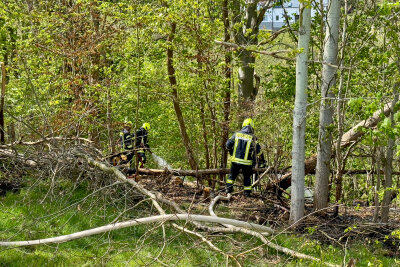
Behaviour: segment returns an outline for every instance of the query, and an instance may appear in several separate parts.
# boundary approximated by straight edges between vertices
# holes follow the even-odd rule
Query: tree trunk
[[[376,168],[377,174],[377,178],[375,187],[374,198],[374,204],[375,208],[374,209],[373,222],[378,222],[379,213],[380,209],[379,200],[379,195],[381,180],[381,160],[382,150],[380,146],[378,146],[377,151]]]
[[[239,81],[238,86],[239,106],[240,112],[238,120],[242,122],[244,118],[251,116],[253,107],[253,102],[256,95],[254,84],[254,70],[255,58],[251,52],[247,50],[241,50],[239,54],[239,64],[238,75]],[[236,37],[237,35],[236,41],[240,46],[255,45],[257,42],[257,38],[256,33],[248,33],[249,30],[253,31],[252,22],[257,13],[257,6],[254,0],[251,0],[246,3],[244,22],[242,29],[237,32]]]
[[[213,168],[217,168],[218,164],[217,147],[217,139],[216,126],[217,118],[215,108],[211,103],[215,102],[215,100],[214,98],[211,102],[210,100],[207,93],[205,95],[207,105],[210,113],[211,127],[212,134],[213,140],[213,144],[212,151],[213,155],[212,162],[212,166]],[[209,91],[206,85],[205,86],[206,91]]]
[[[385,172],[384,195],[382,203],[381,217],[382,223],[388,223],[389,215],[389,210],[393,193],[392,185],[393,185],[392,175],[393,169],[392,163],[393,161],[393,152],[395,144],[395,140],[391,137],[389,137],[387,149],[386,153]],[[399,87],[399,83],[394,86],[394,99],[392,103],[392,110],[390,116],[391,124],[393,130],[396,124],[394,119],[395,107],[398,100],[397,89]]]
[[[335,176],[336,192],[336,203],[338,203],[340,199],[343,175],[342,169],[343,171],[344,165],[342,168],[342,161],[341,142],[343,134],[343,124],[345,112],[344,111],[343,93],[344,83],[344,76],[343,71],[340,78],[340,82],[338,92],[338,99],[336,108],[337,110],[337,122],[338,134],[335,145],[336,151],[336,168],[337,168]],[[346,42],[347,26],[347,15],[345,11],[344,15],[345,17],[343,25],[342,38],[342,42],[343,44],[341,50],[341,66],[345,65],[344,64],[344,54]],[[339,206],[335,204],[334,211],[335,218],[339,212]],[[347,0],[344,0],[344,10],[347,10]],[[349,70],[348,82],[350,81],[351,73]]]
[[[135,140],[134,143],[136,143],[137,137],[137,129],[139,129],[139,117],[140,103],[141,105],[140,98],[141,94],[140,87],[140,80],[139,78],[141,69],[140,52],[140,42],[139,25],[136,25],[136,34],[137,48],[136,46],[137,52],[137,67],[136,71],[137,77],[136,76],[137,81],[136,86],[137,87],[136,91],[136,95],[137,99],[136,98],[135,117],[135,129],[133,137],[134,136],[133,140]],[[135,163],[135,167],[139,166],[139,155],[137,150],[136,149],[134,153]],[[138,168],[136,168],[136,174],[138,174]]]
[[[239,61],[240,63],[238,73],[239,82],[238,86],[239,104],[241,112],[239,120],[242,121],[246,117],[251,115],[253,108],[253,101],[258,92],[256,87],[254,84],[255,74],[254,70],[255,58],[251,51],[244,49],[239,52]],[[257,0],[247,0],[245,6],[245,14],[242,28],[235,32],[235,40],[238,45],[244,47],[251,45],[257,45],[258,41],[259,26],[265,14],[266,8],[257,9],[259,1]],[[242,8],[239,0],[235,0],[233,3],[234,17],[234,23],[236,24],[240,23],[237,18],[239,19]]]
[[[0,106],[0,140],[1,144],[5,144],[5,134],[4,115],[4,104],[5,100],[6,82],[6,74],[5,63],[3,62],[0,63],[1,67],[2,77],[1,83],[1,87]]]
[[[370,129],[376,126],[381,121],[381,117],[382,113],[386,116],[389,116],[392,108],[392,103],[388,103],[386,104],[385,104],[383,109],[378,110],[369,118],[360,122],[355,126],[344,134],[341,141],[341,146],[342,148],[346,147],[350,145],[357,140],[366,133],[362,130],[364,129]]]
[[[106,118],[107,132],[109,149],[111,149],[111,153],[114,154],[116,151],[113,130],[112,124],[113,126],[112,119],[112,97],[110,93],[110,89],[111,88],[107,87],[107,102]]]
[[[210,175],[229,174],[231,170],[227,168],[223,169],[206,169],[192,170],[170,169],[154,169],[138,168],[138,170],[139,174],[150,175],[161,175],[170,174],[178,176],[185,176],[200,177]],[[274,171],[269,168],[253,168],[253,172],[263,172],[267,171],[267,173],[275,173]],[[0,152],[2,151],[1,149]]]
[[[207,93],[206,96],[206,102],[208,106],[208,108],[210,112],[211,126],[213,141],[212,154],[213,152],[212,163],[212,168],[218,168],[218,163],[217,142],[219,138],[218,134],[217,136],[217,131],[216,127],[217,117],[215,109],[211,103],[211,101],[209,99]],[[215,183],[214,182],[210,185],[213,189],[215,187]],[[206,85],[205,88],[208,92]],[[214,98],[213,103],[215,100]]]
[[[8,136],[8,142],[11,143],[15,142],[16,141],[15,124],[16,123],[12,122],[8,124],[8,132],[7,130],[8,134],[7,134]]]
[[[297,55],[296,74],[296,91],[294,112],[293,121],[293,137],[292,160],[292,173],[293,177],[291,201],[290,222],[294,223],[304,216],[304,185],[305,167],[304,163],[305,155],[305,138],[307,95],[306,91],[308,84],[308,59],[311,22],[311,9],[301,2],[300,7],[300,24],[298,48],[304,51]]]
[[[326,38],[324,50],[323,62],[328,63],[323,65],[321,96],[322,97],[320,111],[319,134],[316,171],[316,180],[314,204],[314,209],[319,210],[328,207],[328,188],[330,173],[330,162],[332,154],[332,133],[329,129],[333,122],[333,94],[331,89],[336,85],[336,69],[330,65],[333,65],[337,65],[338,43],[340,19],[340,0],[330,0],[327,22],[326,33]]]
[[[254,100],[255,96],[254,81],[254,70],[255,58],[250,51],[244,50],[240,52],[239,60],[240,58],[240,65],[238,73],[239,73],[239,79],[238,90],[239,96],[243,101]]]
[[[321,61],[324,62],[324,54],[326,50],[327,49],[322,50],[322,49],[324,46],[324,40],[326,37],[327,39],[329,35],[326,35],[324,39],[324,34],[325,30],[329,31],[327,30],[329,29],[325,29],[325,20],[329,20],[330,19],[325,16],[326,14],[324,8],[324,0],[320,0],[319,3],[319,10],[321,15],[320,26],[320,42],[321,52],[319,56]],[[326,41],[325,44],[326,46]],[[329,25],[329,22],[328,23]]]
[[[205,102],[208,102],[207,95],[207,91],[208,91],[206,82],[203,83],[204,87],[204,93],[205,91],[204,97],[202,96],[199,97],[200,118],[201,120],[203,131],[202,130],[203,137],[204,155],[206,167],[206,169],[210,169],[210,151],[208,141],[207,127],[206,123],[205,112]],[[200,80],[204,80],[202,69],[202,63],[200,59],[202,55],[201,51],[198,51],[197,56],[198,72],[199,78]],[[208,183],[210,187],[211,185],[211,180],[208,180]]]
[[[209,169],[210,167],[210,155],[208,143],[208,138],[206,128],[207,130],[205,119],[204,112],[205,114],[203,99],[200,99],[200,117],[202,122],[203,132],[203,143],[205,151],[204,154],[206,162],[206,168]]]
[[[387,117],[390,113],[391,107],[392,107],[392,103],[385,104],[383,109],[378,110],[369,118],[360,122],[344,134],[340,142],[340,147],[344,148],[348,147],[357,141],[361,137],[365,134],[364,129],[370,129],[374,127],[378,124],[381,119],[381,115],[383,114]],[[267,189],[273,188],[276,184],[283,189],[287,189],[291,184],[292,172],[288,172],[277,181],[273,184],[268,184]],[[315,154],[311,156],[304,162],[305,174],[307,174],[315,171],[317,159],[317,155]]]
[[[167,66],[169,79],[171,86],[172,90],[171,94],[174,107],[178,121],[183,141],[188,159],[189,164],[192,169],[198,169],[198,165],[194,157],[194,154],[191,145],[189,137],[186,130],[186,127],[183,116],[180,106],[179,101],[177,90],[177,82],[175,74],[175,69],[173,63],[174,51],[172,45],[175,36],[176,28],[176,24],[174,21],[171,25],[171,32],[168,37],[167,42],[168,40],[167,57]]]
[[[225,169],[227,165],[228,151],[226,148],[226,143],[229,137],[229,124],[231,93],[231,79],[232,75],[231,66],[232,56],[230,50],[230,48],[226,46],[225,49],[225,66],[222,68],[225,74],[224,107],[223,111],[224,119],[222,124],[222,128],[221,149],[222,150],[221,157],[221,163],[220,167]],[[223,10],[224,30],[224,41],[229,43],[230,39],[230,32],[229,28],[230,26],[229,17],[228,0],[224,0],[222,10]],[[220,181],[224,181],[224,175],[220,175]]]

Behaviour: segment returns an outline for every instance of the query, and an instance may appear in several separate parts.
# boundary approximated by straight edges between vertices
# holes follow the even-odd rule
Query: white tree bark
[[[50,238],[25,241],[4,242],[0,242],[0,246],[26,246],[39,245],[53,243],[61,243],[89,236],[106,232],[139,225],[161,222],[185,220],[191,222],[197,221],[197,222],[220,223],[228,225],[237,226],[233,229],[230,229],[231,232],[240,232],[258,237],[267,245],[279,251],[298,258],[321,262],[320,259],[297,252],[280,246],[264,238],[262,234],[248,229],[254,229],[253,226],[261,226],[258,225],[232,219],[222,218],[216,216],[212,216],[188,214],[164,214],[162,215],[154,216],[106,225],[88,230],[66,235]],[[195,235],[199,237],[211,247],[215,250],[225,255],[227,255],[201,235],[197,233],[178,226],[178,228],[184,231]],[[323,263],[329,266],[333,266],[337,267],[338,265],[327,263]]]
[[[144,224],[148,224],[157,222],[170,221],[176,221],[183,220],[191,222],[196,221],[200,222],[217,223],[225,224],[254,230],[259,231],[271,230],[270,228],[263,226],[251,223],[236,220],[232,219],[223,218],[212,216],[188,214],[164,214],[160,215],[137,219],[118,223],[111,224],[71,234],[50,238],[25,241],[4,242],[0,242],[0,246],[25,246],[45,244],[52,243],[60,243],[69,241],[93,235],[110,231],[134,226]]]
[[[304,3],[300,3],[300,23],[298,47],[302,52],[297,55],[296,72],[296,91],[294,112],[293,119],[293,137],[292,160],[292,190],[291,203],[290,222],[293,223],[304,217],[304,182],[305,168],[304,164],[305,156],[305,131],[307,99],[307,94],[306,90],[308,85],[308,64],[309,46],[311,22],[311,9]]]
[[[323,64],[320,113],[319,130],[319,136],[317,154],[316,176],[316,180],[314,204],[315,209],[318,210],[326,208],[328,204],[328,187],[330,172],[330,163],[332,151],[332,134],[328,127],[333,123],[333,94],[331,89],[336,85],[336,68],[334,68],[330,65],[337,65],[338,46],[340,19],[340,0],[330,0],[327,18],[326,35],[325,41],[323,61],[329,64]]]

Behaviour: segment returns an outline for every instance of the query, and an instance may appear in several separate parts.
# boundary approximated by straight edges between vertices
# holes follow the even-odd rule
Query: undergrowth
[[[88,181],[77,182],[66,179],[59,179],[54,182],[23,177],[24,187],[18,192],[9,192],[0,198],[0,240],[5,241],[31,240],[68,234],[104,225],[112,222],[144,217],[156,214],[153,208],[128,186],[123,184],[107,185],[102,190],[94,189]],[[226,257],[212,250],[198,238],[179,231],[166,224],[164,238],[162,229],[158,223],[127,228],[59,244],[12,248],[0,247],[0,266],[180,266],[221,266],[227,263]],[[399,264],[399,260],[384,257],[384,250],[377,245],[369,246],[362,244],[350,245],[345,251],[343,247],[327,245],[302,237],[282,233],[273,240],[281,245],[320,258],[324,261],[341,264],[346,254],[346,259],[355,258],[358,262],[357,266],[395,266]],[[229,255],[244,254],[237,259],[244,266],[323,266],[322,264],[299,260],[288,257],[264,246],[258,239],[238,234],[222,235],[215,233],[207,238]],[[229,216],[225,207],[221,206],[218,212]],[[236,265],[230,259],[227,265]]]

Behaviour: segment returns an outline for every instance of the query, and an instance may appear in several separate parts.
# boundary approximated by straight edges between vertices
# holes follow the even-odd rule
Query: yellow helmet
[[[124,127],[132,127],[132,122],[130,121],[126,121],[125,119],[124,123]]]
[[[242,127],[249,126],[251,126],[254,130],[254,123],[252,119],[250,118],[246,118],[248,119],[245,119],[242,125]]]
[[[147,131],[151,130],[150,129],[150,124],[148,123],[144,123],[142,127],[143,128]]]

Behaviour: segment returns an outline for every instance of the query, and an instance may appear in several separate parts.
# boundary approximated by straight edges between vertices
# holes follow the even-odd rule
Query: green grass
[[[76,240],[65,243],[15,248],[0,248],[0,266],[161,266],[160,261],[170,266],[222,266],[226,264],[226,258],[218,253],[212,251],[198,238],[176,230],[166,224],[166,242],[164,243],[162,229],[156,225],[146,225],[133,227]],[[72,233],[108,224],[118,216],[120,221],[135,218],[149,216],[149,205],[146,201],[136,205],[140,200],[133,200],[131,195],[118,199],[127,189],[120,186],[111,192],[105,191],[89,197],[77,205],[72,205],[89,195],[93,190],[88,189],[88,183],[82,183],[73,190],[75,184],[68,180],[58,180],[51,194],[49,191],[49,185],[46,181],[37,182],[33,188],[28,186],[35,181],[25,177],[26,187],[18,193],[10,193],[0,198],[0,239],[12,241],[45,238]],[[343,263],[344,252],[342,248],[332,246],[322,245],[318,242],[301,237],[281,234],[276,239],[277,244],[338,264]],[[257,249],[238,259],[243,266],[324,266],[320,264],[291,258],[264,247],[264,255]],[[382,257],[384,250],[359,244],[350,246],[347,252],[347,260],[351,257],[359,259],[358,266],[395,266],[399,263],[394,259]],[[240,234],[227,235],[229,236],[213,235],[208,238],[217,246],[228,254],[235,255],[263,244],[258,239]],[[221,206],[217,213],[230,215],[225,207]],[[121,215],[125,208],[134,207]],[[159,254],[159,261],[153,260]],[[234,265],[234,261],[229,261],[229,265]],[[61,212],[58,211],[70,206]],[[235,243],[230,242],[234,239]]]

